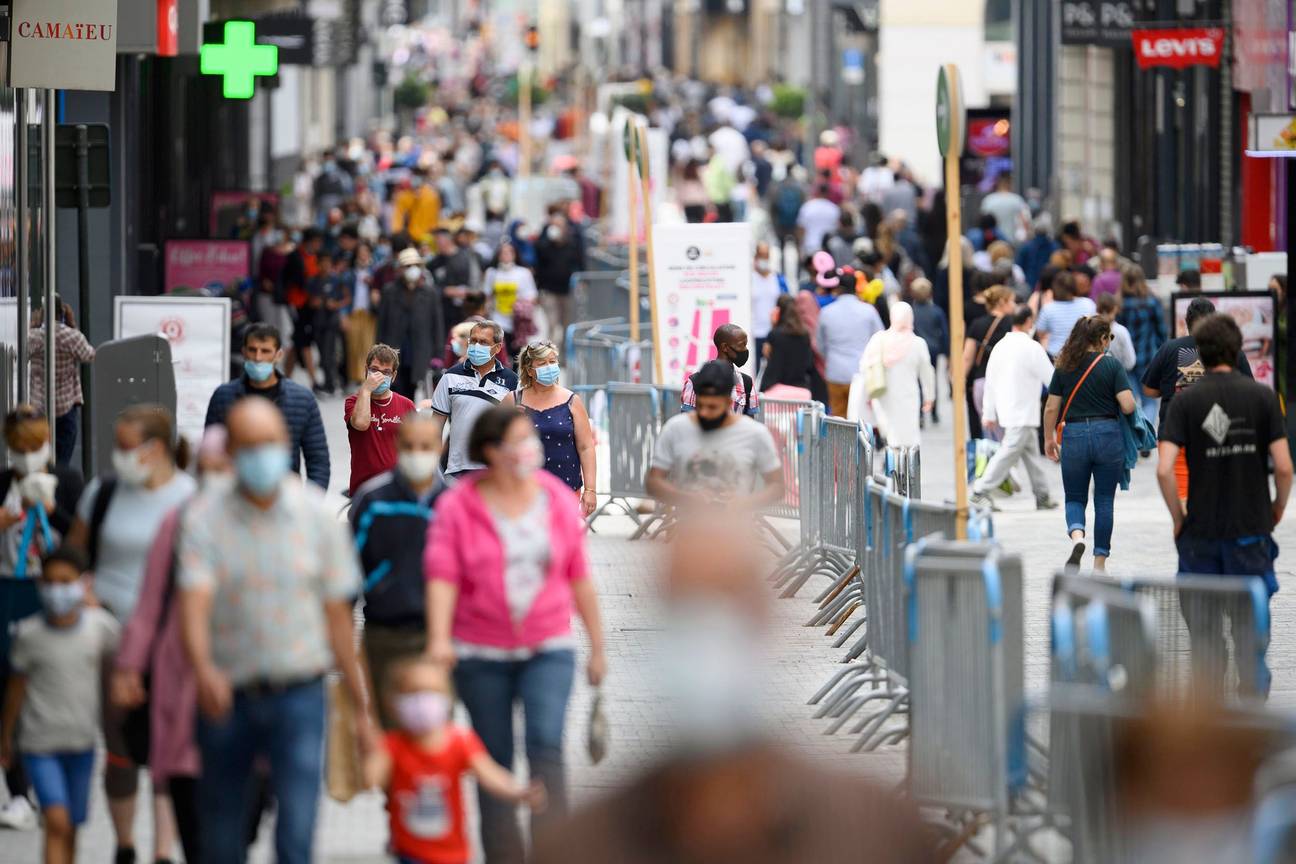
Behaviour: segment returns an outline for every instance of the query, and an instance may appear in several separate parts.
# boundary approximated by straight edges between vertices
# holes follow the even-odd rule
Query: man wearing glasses
[[[413,401],[390,389],[399,367],[399,352],[386,344],[376,344],[370,350],[366,358],[366,376],[359,391],[346,399],[344,409],[351,455],[351,470],[348,490],[351,495],[366,481],[395,467],[397,460],[397,442],[402,418],[414,410]]]
[[[497,360],[503,344],[503,328],[495,321],[478,319],[470,332],[464,360],[446,371],[434,392],[431,406],[436,415],[436,431],[439,436],[448,419],[450,426],[444,466],[445,475],[450,479],[486,467],[468,458],[468,441],[477,417],[491,407],[501,404],[513,404],[519,377]]]

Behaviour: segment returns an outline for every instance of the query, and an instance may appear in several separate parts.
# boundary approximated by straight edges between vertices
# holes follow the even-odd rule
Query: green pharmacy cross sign
[[[200,47],[200,72],[205,75],[219,75],[223,77],[223,96],[230,99],[250,99],[254,94],[256,76],[272,76],[278,72],[278,47],[273,45],[260,45],[255,42],[255,23],[250,21],[226,21],[224,27],[224,43],[207,43]]]

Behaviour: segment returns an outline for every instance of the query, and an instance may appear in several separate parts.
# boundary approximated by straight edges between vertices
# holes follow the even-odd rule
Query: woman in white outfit
[[[877,428],[889,446],[898,447],[918,446],[920,442],[920,416],[932,408],[931,400],[922,401],[922,394],[935,394],[935,374],[926,342],[913,333],[913,308],[906,302],[895,302],[890,307],[891,327],[871,337],[861,358],[859,372],[852,382],[847,417],[852,420],[867,419],[866,405],[870,409]],[[870,379],[886,382],[883,391],[869,394]]]

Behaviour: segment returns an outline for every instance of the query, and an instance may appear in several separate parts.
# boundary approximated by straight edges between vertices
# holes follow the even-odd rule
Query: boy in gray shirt
[[[0,719],[0,760],[7,768],[16,757],[14,731],[18,727],[17,746],[43,814],[47,860],[75,861],[76,830],[86,819],[101,710],[101,683],[104,663],[115,653],[121,632],[115,619],[102,608],[84,606],[86,561],[80,550],[63,546],[46,555],[38,586],[44,614],[30,617],[19,625],[11,656],[12,670]],[[60,851],[51,855],[56,844]]]

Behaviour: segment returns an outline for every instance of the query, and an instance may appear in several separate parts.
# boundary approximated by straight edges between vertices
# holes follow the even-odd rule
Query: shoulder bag
[[[1089,375],[1102,359],[1106,355],[1100,354],[1089,366],[1080,378],[1068,398],[1055,428],[1054,439],[1056,444],[1061,448],[1065,423],[1065,419],[1071,404],[1079,390]]]

